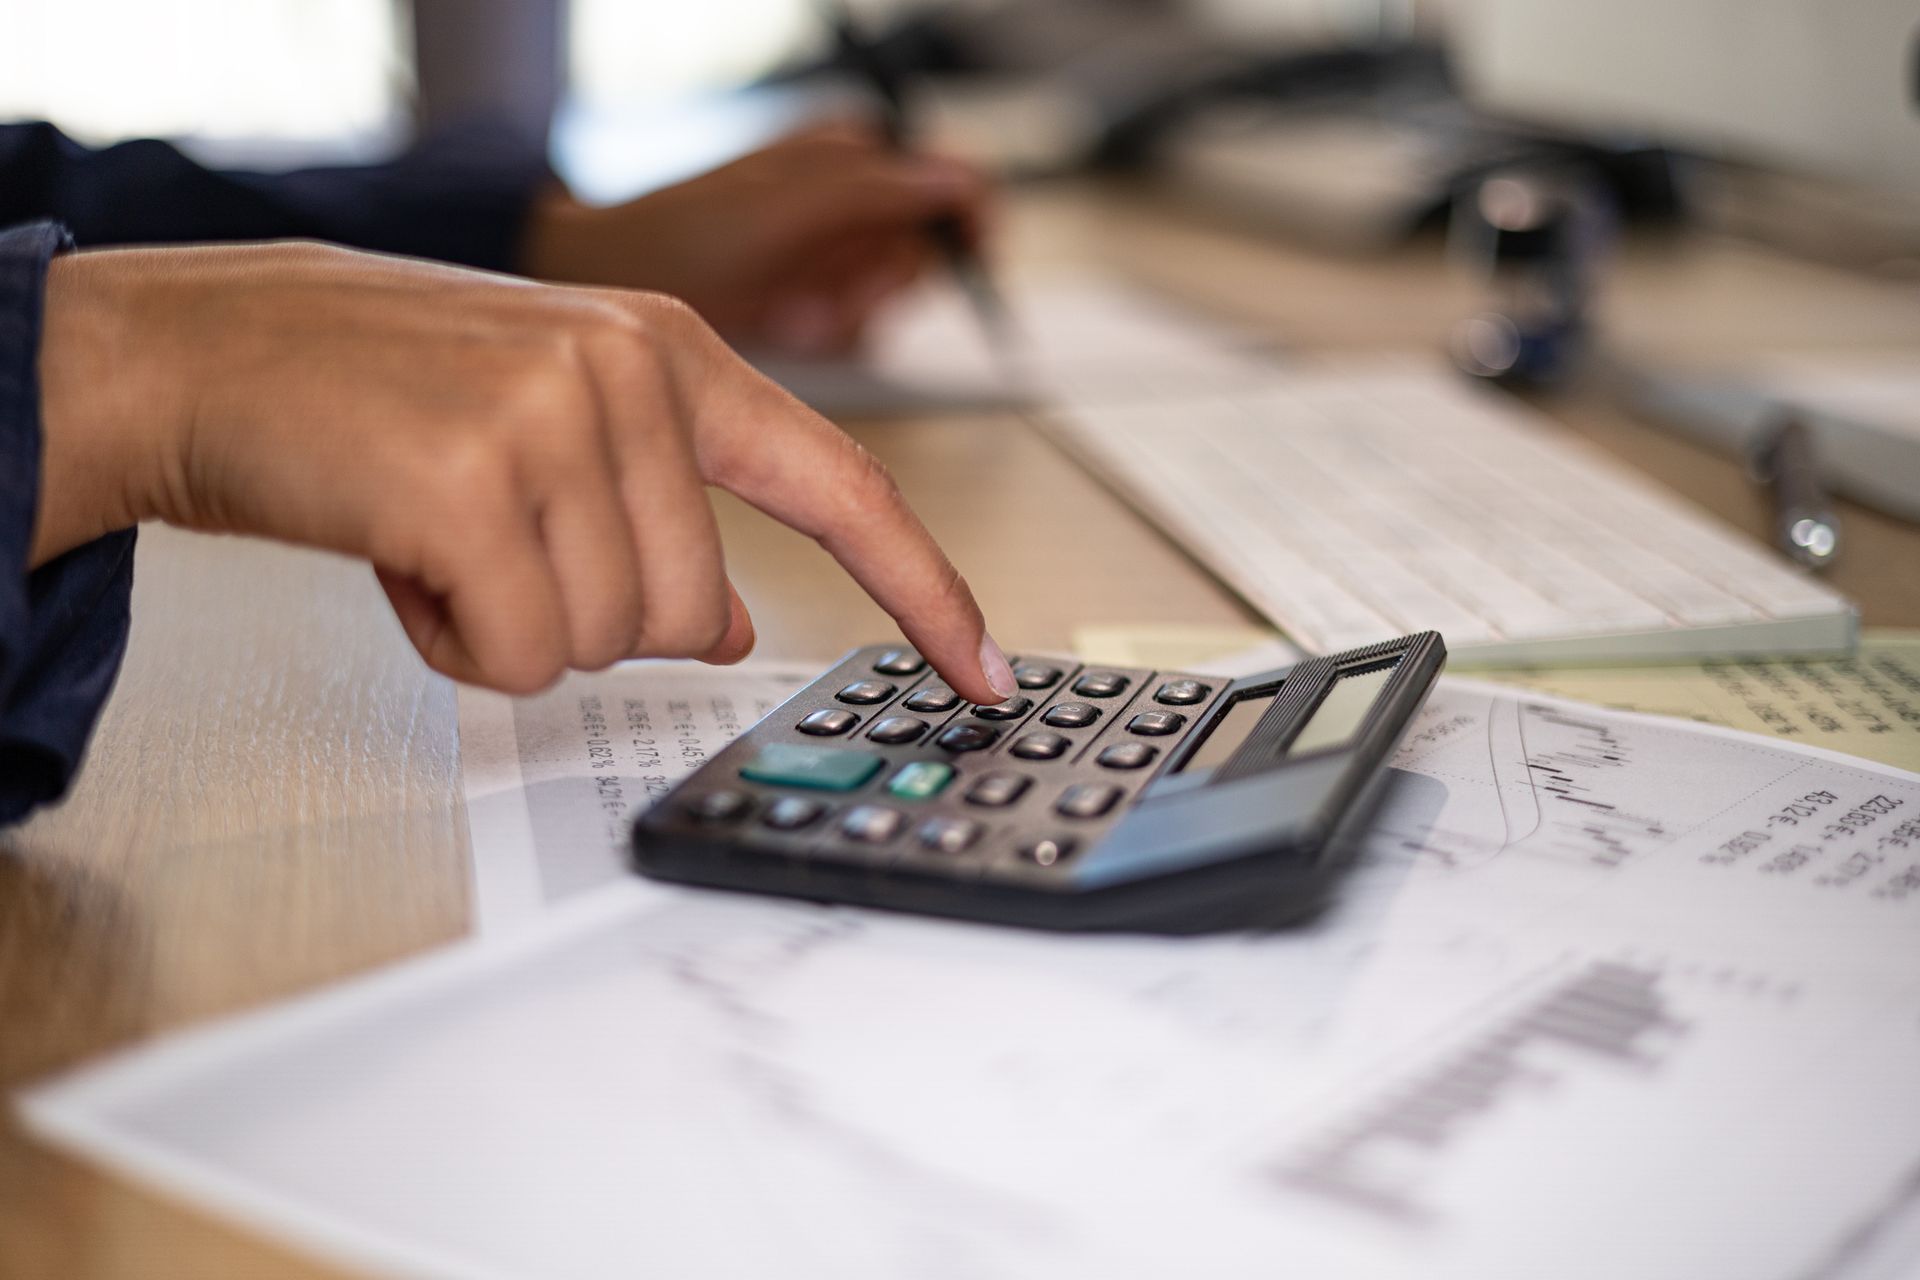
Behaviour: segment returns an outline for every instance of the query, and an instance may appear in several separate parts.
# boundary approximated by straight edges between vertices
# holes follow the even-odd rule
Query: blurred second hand
[[[1010,387],[1025,393],[1033,382],[1013,312],[967,233],[960,216],[950,213],[936,216],[926,230],[973,309],[995,360]],[[819,0],[821,11],[843,55],[867,81],[878,99],[882,132],[889,146],[903,153],[912,149],[904,81],[860,28],[843,0]]]

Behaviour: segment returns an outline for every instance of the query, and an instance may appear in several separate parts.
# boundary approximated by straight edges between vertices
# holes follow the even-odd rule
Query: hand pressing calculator
[[[1180,932],[1286,923],[1316,911],[1364,825],[1386,765],[1445,663],[1442,637],[1426,632],[1239,680],[1025,658],[1014,666],[1020,694],[997,705],[967,705],[911,649],[859,648],[723,750],[635,823],[638,868],[660,879],[1027,926]]]

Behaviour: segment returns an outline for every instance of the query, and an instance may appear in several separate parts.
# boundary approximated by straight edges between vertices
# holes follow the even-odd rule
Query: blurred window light
[[[738,85],[768,71],[797,52],[824,43],[818,6],[810,0],[699,0],[695,3],[637,3],[633,0],[571,0],[569,39],[572,89],[583,106],[603,109],[651,105],[703,91]]]
[[[402,29],[406,10],[398,0],[0,0],[0,119],[49,119],[79,137],[95,142],[135,136],[314,141],[333,141],[392,134],[406,118],[411,91],[410,61]]]

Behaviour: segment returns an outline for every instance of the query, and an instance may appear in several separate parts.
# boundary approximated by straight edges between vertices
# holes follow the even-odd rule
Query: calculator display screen
[[[1264,693],[1240,698],[1233,701],[1216,721],[1198,746],[1181,766],[1182,770],[1207,770],[1224,763],[1251,733],[1278,693],[1278,689]]]
[[[1392,674],[1394,668],[1390,665],[1341,675],[1330,687],[1288,748],[1288,755],[1300,755],[1345,744],[1355,735]]]
[[[1391,676],[1396,663],[1337,676],[1303,724],[1287,750],[1287,755],[1300,755],[1345,744],[1355,735]],[[1214,722],[1190,756],[1179,767],[1181,771],[1206,771],[1224,764],[1250,736],[1281,690],[1276,689],[1235,699]]]

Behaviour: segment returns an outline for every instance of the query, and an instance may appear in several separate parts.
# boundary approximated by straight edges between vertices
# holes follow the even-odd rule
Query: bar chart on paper
[[[1658,1070],[1675,1038],[1687,1030],[1669,1011],[1655,970],[1599,961],[1472,1037],[1467,1043],[1394,1089],[1347,1124],[1295,1153],[1276,1171],[1280,1182],[1291,1190],[1344,1203],[1403,1224],[1426,1224],[1435,1212],[1417,1200],[1418,1160],[1442,1161],[1449,1145],[1517,1095],[1570,1086],[1566,1077],[1586,1061],[1635,1074]],[[1556,1058],[1559,1065],[1543,1064],[1542,1057]]]

